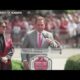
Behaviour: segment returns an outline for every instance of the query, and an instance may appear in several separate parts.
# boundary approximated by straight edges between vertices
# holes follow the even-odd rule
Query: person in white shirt
[[[71,19],[68,25],[68,29],[70,37],[76,36],[76,34],[77,24],[72,20]]]
[[[75,39],[73,38],[77,35],[76,28],[77,30],[77,25],[75,21],[74,22],[74,18],[69,19],[71,18],[69,18],[68,27],[69,39],[69,41],[72,47],[76,46],[75,45]]]

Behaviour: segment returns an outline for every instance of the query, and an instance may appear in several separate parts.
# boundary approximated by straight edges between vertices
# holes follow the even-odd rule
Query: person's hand
[[[8,62],[8,58],[6,57],[2,57],[2,62],[7,63]]]
[[[54,40],[53,44],[55,48],[58,48],[59,47],[55,41]]]
[[[51,40],[47,38],[46,37],[46,42],[47,40],[48,44],[51,44],[52,42],[52,40]]]
[[[51,40],[47,38],[46,37],[46,41],[51,45],[52,44],[56,49],[58,46],[56,42]]]

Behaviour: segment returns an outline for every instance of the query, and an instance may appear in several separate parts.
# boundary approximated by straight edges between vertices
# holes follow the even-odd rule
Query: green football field
[[[12,60],[12,70],[23,70],[23,66],[21,61],[17,60]]]

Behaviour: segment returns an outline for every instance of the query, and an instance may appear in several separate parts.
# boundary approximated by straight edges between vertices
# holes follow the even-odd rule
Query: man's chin
[[[44,31],[42,30],[38,31],[40,32]]]
[[[39,29],[37,31],[41,32],[45,29]]]

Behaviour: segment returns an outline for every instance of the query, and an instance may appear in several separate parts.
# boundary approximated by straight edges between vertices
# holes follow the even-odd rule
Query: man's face
[[[37,19],[36,25],[36,29],[41,32],[42,31],[45,29],[45,21],[42,19],[38,20]]]
[[[0,26],[0,34],[3,34],[5,29],[4,27]]]

